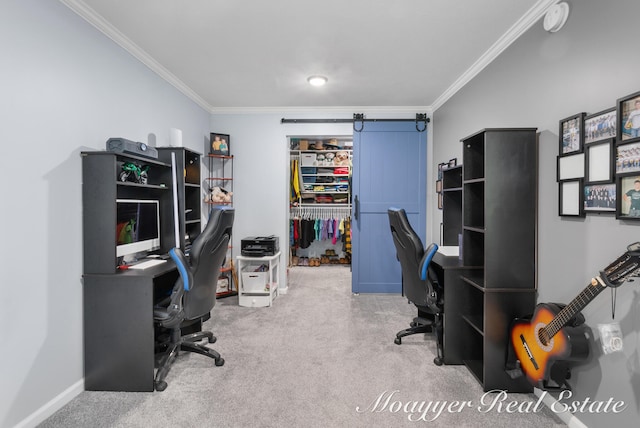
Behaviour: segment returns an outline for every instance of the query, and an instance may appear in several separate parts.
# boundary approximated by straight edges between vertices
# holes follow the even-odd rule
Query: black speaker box
[[[158,151],[153,147],[151,147],[144,143],[131,141],[123,138],[109,138],[106,143],[106,151],[119,152],[147,157],[157,159],[158,157]]]

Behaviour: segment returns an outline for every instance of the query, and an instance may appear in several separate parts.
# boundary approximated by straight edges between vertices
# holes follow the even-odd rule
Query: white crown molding
[[[530,9],[504,34],[466,71],[441,95],[436,99],[432,105],[432,111],[435,111],[460,90],[503,52],[508,47],[539,20],[547,11],[552,6],[561,0],[540,0]]]
[[[211,110],[212,114],[267,114],[272,113],[276,114],[285,113],[312,113],[317,115],[321,113],[332,114],[346,114],[351,116],[355,113],[372,114],[391,114],[396,115],[407,114],[414,115],[417,113],[426,113],[430,118],[432,110],[430,106],[366,106],[309,106],[301,107],[291,106],[277,107],[216,107]]]
[[[107,21],[94,10],[81,0],[58,0],[60,1],[128,52],[169,83],[208,112],[212,113],[212,106],[209,104],[188,86],[158,62],[140,47],[133,42]]]

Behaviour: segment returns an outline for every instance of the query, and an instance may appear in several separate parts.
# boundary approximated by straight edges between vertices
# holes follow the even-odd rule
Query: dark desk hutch
[[[171,151],[175,152],[178,173],[177,178],[179,201],[179,225],[181,232],[182,248],[200,232],[200,154],[181,148],[159,149],[159,159],[104,151],[82,152],[83,206],[83,271],[85,386],[86,390],[153,391],[154,361],[154,336],[153,311],[154,293],[169,291],[179,276],[173,261],[143,270],[118,270],[116,251],[116,199],[159,200],[160,222],[160,253],[167,253],[175,244],[173,209]],[[130,162],[148,168],[147,184],[119,181],[119,175],[124,162]]]
[[[462,184],[462,164],[443,170],[442,175],[443,220],[442,231],[442,245],[449,246],[459,246],[458,237],[462,231],[462,195],[463,191]]]
[[[482,385],[485,391],[500,389],[512,392],[529,392],[533,389],[524,378],[513,379],[504,371],[509,343],[509,325],[513,319],[533,313],[536,297],[537,184],[537,137],[535,128],[517,129],[485,129],[463,139],[463,186],[462,242],[463,268],[458,279],[446,284],[447,296],[456,296],[450,313],[445,315],[445,324],[448,317],[459,317],[452,321],[459,329],[456,341],[454,360],[461,360]]]
[[[188,250],[189,246],[201,232],[202,228],[201,219],[201,199],[202,195],[201,184],[201,154],[185,148],[164,147],[158,149],[160,160],[171,165],[171,153],[175,153],[177,175],[176,173],[179,205],[178,215],[180,232],[179,238],[180,240],[180,248]]]

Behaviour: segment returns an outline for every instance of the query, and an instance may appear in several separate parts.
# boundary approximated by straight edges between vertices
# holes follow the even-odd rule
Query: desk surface
[[[87,277],[91,276],[98,277],[110,277],[114,275],[118,277],[148,277],[155,278],[177,269],[174,261],[170,259],[164,263],[144,269],[125,269],[123,270],[117,269],[112,273],[97,273],[83,274],[83,277]]]
[[[164,263],[149,267],[145,269],[131,269],[119,270],[117,274],[127,276],[146,276],[157,277],[177,268],[174,261],[172,259],[168,259]]]
[[[443,253],[436,252],[431,261],[439,266],[443,269],[462,268],[475,268],[478,266],[468,266],[463,263],[463,260],[460,260],[458,256],[448,256],[441,254]]]

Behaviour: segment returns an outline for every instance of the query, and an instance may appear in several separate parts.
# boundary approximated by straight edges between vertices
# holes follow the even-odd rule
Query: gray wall
[[[558,217],[558,186],[556,182],[556,157],[558,153],[558,121],[579,112],[593,113],[615,106],[616,99],[640,90],[640,56],[629,40],[636,39],[637,19],[640,14],[640,3],[636,0],[617,0],[609,2],[585,0],[569,2],[572,8],[568,23],[559,33],[551,34],[544,31],[541,22],[535,25],[472,81],[434,113],[434,160],[441,162],[457,156],[461,161],[462,147],[459,140],[482,128],[499,127],[537,127],[540,133],[539,148],[538,275],[539,301],[568,303],[585,287],[590,279],[625,250],[627,244],[640,240],[640,223],[617,221],[613,215],[592,214],[581,220]],[[597,324],[610,322],[612,298],[608,291],[603,292],[583,311],[595,337],[590,361],[575,370],[571,382],[574,388],[574,399],[608,400],[610,396],[627,404],[626,410],[619,415],[577,414],[578,418],[590,426],[637,426],[640,406],[640,292],[636,282],[618,288],[615,320],[620,322],[624,336],[624,352],[603,355],[598,338]],[[518,203],[517,195],[504,203]],[[438,220],[441,214],[436,208],[432,213]]]
[[[82,315],[82,287],[81,162],[79,154],[82,150],[104,150],[106,139],[116,136],[168,146],[170,128],[182,128],[184,145],[202,151],[210,126],[210,115],[59,2],[47,0],[2,1],[0,16],[0,138],[3,149],[1,158],[3,239],[0,323],[3,327],[0,360],[0,427],[14,426],[21,421],[37,421],[37,411],[54,407],[83,390]]]
[[[279,272],[281,285],[286,287],[286,269],[289,237],[288,214],[289,153],[287,143],[287,135],[348,135],[351,130],[350,125],[333,124],[329,125],[283,125],[280,120],[288,115],[284,112],[258,112],[238,114],[213,114],[211,128],[215,132],[230,134],[231,151],[234,156],[234,206],[237,210],[234,225],[233,247],[240,249],[240,239],[251,236],[264,236],[273,234],[279,237],[280,247],[283,254],[280,260],[281,268]],[[300,114],[293,117],[300,118]]]

